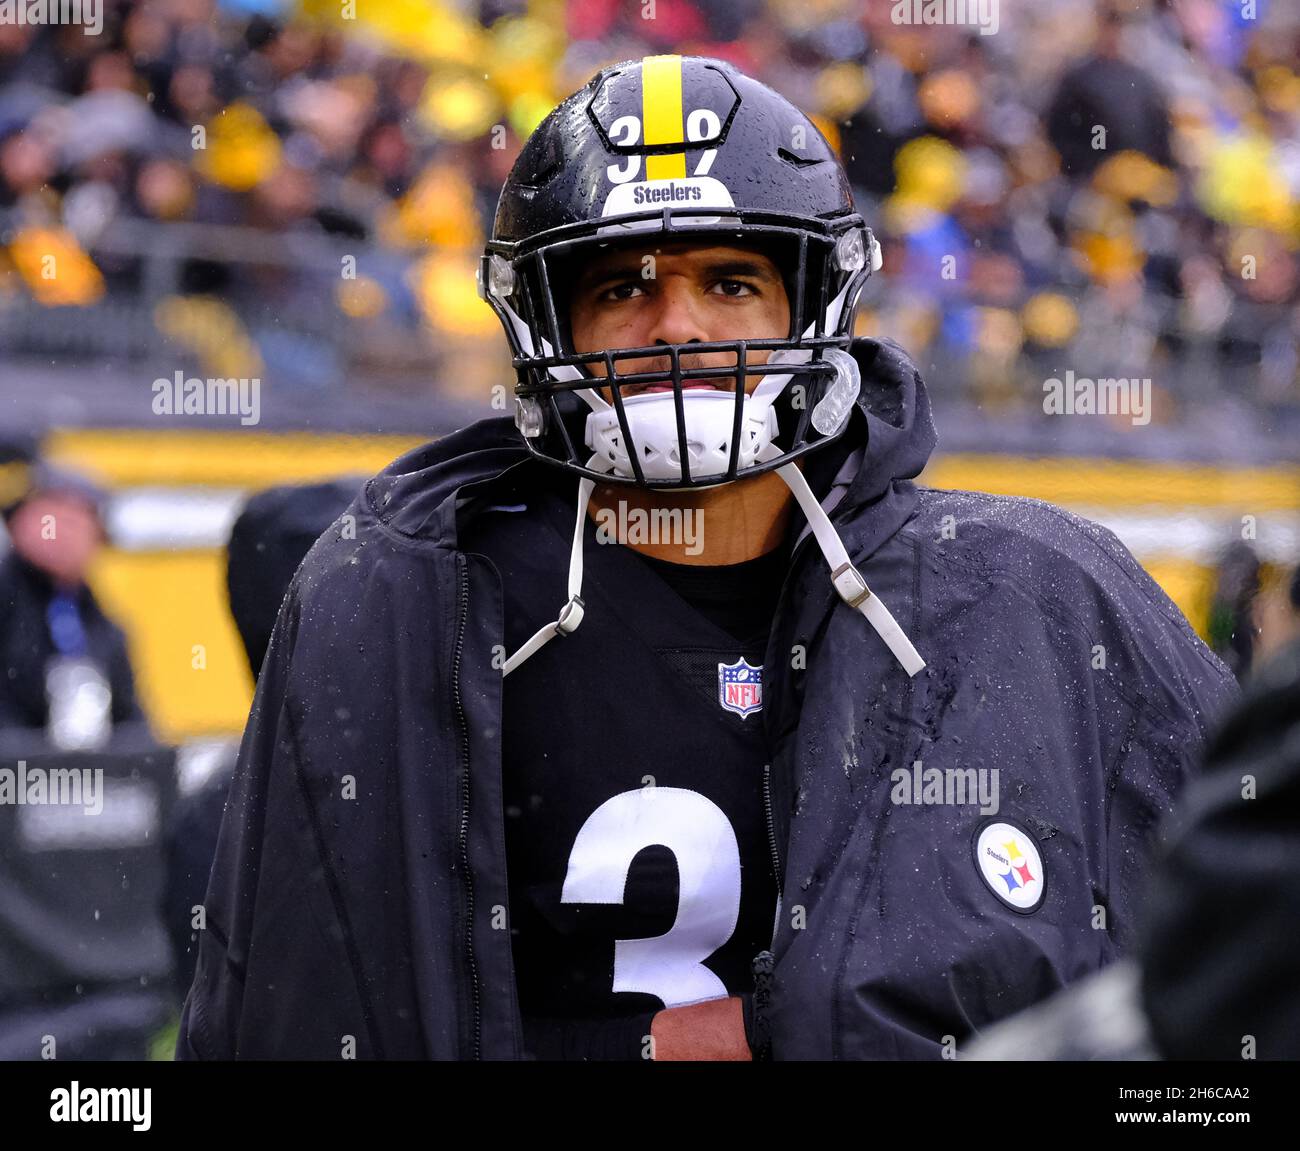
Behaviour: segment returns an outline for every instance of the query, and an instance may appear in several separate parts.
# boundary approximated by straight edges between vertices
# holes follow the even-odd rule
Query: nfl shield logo
[[[742,657],[732,664],[718,663],[719,701],[723,709],[734,712],[743,718],[762,708],[762,665],[751,665]]]

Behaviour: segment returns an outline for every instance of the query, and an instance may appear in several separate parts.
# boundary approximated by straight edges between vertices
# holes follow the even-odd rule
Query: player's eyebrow
[[[575,290],[581,293],[596,292],[614,282],[624,280],[632,276],[639,276],[642,265],[639,257],[616,257],[609,263],[604,263],[596,269],[589,267],[580,272]]]
[[[745,277],[775,283],[778,279],[770,265],[744,258],[726,258],[710,262],[703,268],[706,275],[714,278]]]

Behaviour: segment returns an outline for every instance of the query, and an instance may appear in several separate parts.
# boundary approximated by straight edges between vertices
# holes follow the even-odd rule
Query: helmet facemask
[[[620,218],[620,222],[571,226],[519,245],[490,243],[480,267],[480,291],[502,320],[516,357],[516,423],[531,452],[568,470],[609,482],[672,490],[711,487],[780,467],[838,437],[858,392],[857,367],[848,352],[857,297],[879,254],[875,242],[856,214],[834,220],[719,218],[716,210],[667,208]],[[683,238],[764,249],[783,272],[791,318],[789,332],[772,338],[705,341],[577,353],[573,348],[569,324],[569,287],[575,271],[595,254],[642,239],[646,247]],[[692,380],[732,376],[731,391],[683,388]],[[667,358],[669,366],[657,371],[639,370],[628,361]],[[627,395],[625,388],[665,384],[670,390]],[[681,361],[705,356],[722,366],[684,367]],[[588,413],[563,400],[570,392],[586,403]],[[604,400],[595,387],[608,388],[613,403]]]

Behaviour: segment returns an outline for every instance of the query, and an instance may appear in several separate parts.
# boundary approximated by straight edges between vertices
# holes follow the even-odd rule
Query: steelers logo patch
[[[1022,826],[1003,819],[981,825],[973,839],[976,869],[986,885],[1002,903],[1021,913],[1030,914],[1040,906],[1045,891],[1046,875],[1036,839]]]

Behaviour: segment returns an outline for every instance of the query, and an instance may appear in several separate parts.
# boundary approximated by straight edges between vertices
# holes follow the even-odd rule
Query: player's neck
[[[701,566],[732,565],[756,558],[777,547],[786,534],[795,501],[786,483],[775,471],[718,487],[684,492],[654,491],[630,486],[597,484],[593,489],[587,513],[595,521],[601,538],[622,544],[645,555],[670,562]],[[678,509],[679,515],[653,517],[652,512]]]

